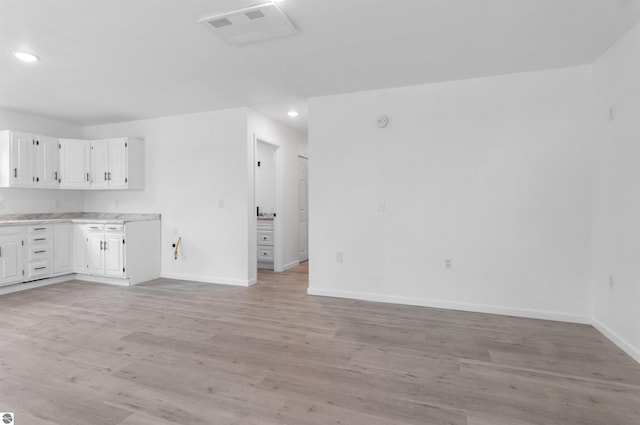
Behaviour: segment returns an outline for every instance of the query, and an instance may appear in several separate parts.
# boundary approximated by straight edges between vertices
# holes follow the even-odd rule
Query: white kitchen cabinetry
[[[114,139],[99,140],[91,142],[92,146],[91,150],[92,184],[92,189],[140,189],[144,187],[144,146],[142,140],[127,138],[118,138]],[[129,167],[130,162],[133,165]]]
[[[92,275],[100,276],[121,277],[125,277],[124,252],[124,246],[125,242],[123,225],[115,225],[93,224],[88,226],[85,256],[86,260],[86,273]]]
[[[58,188],[59,163],[58,146],[58,138],[11,131],[0,131],[0,187]]]
[[[53,275],[62,275],[74,272],[74,225],[70,223],[57,223],[53,225]]]
[[[25,272],[24,281],[29,281],[46,278],[51,275],[51,267],[53,256],[53,229],[51,225],[41,225],[35,225],[27,226],[27,230],[25,247],[26,253],[26,258],[24,270]]]
[[[20,226],[9,226],[5,227],[0,227],[0,286],[18,283],[23,280],[23,249],[24,227]]]
[[[36,180],[36,187],[51,188],[57,188],[59,184],[59,139],[46,136],[37,136],[34,156],[34,173]]]
[[[60,171],[59,176],[59,187],[65,189],[89,189],[91,185],[91,143],[85,140],[71,139],[59,139],[59,146]]]

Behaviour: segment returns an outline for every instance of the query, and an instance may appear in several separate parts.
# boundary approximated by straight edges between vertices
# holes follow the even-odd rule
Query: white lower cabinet
[[[25,245],[26,251],[25,272],[24,281],[30,281],[50,277],[52,273],[53,245],[53,226],[49,225],[33,225],[27,227],[27,233]]]
[[[115,277],[125,277],[124,251],[125,241],[123,225],[113,225],[93,224],[88,226],[87,232],[85,256],[86,262],[86,273],[91,275]]]
[[[133,285],[160,277],[160,220],[155,220],[131,222],[124,224],[81,224],[69,222],[23,226],[0,226],[0,286],[29,282],[55,277],[64,277],[75,278],[122,285]]]
[[[74,272],[74,225],[70,223],[59,223],[53,225],[53,275],[62,275]]]
[[[22,282],[23,278],[23,241],[25,228],[21,226],[0,227],[0,286]]]

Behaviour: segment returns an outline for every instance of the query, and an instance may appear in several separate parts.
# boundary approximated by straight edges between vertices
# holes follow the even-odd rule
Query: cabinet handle
[[[18,177],[17,168],[14,168],[14,178],[17,178]]]
[[[111,177],[111,172],[108,172],[108,180],[111,181],[112,180]]]
[[[39,251],[35,251],[33,252],[37,254],[41,253],[45,253],[47,251],[45,250],[37,250]]]
[[[44,266],[42,267],[37,267],[33,270],[42,270],[47,268]]]
[[[36,231],[46,230],[46,228],[42,227],[38,228],[33,229]]]
[[[34,241],[44,241],[47,239],[45,238],[38,238],[34,239]]]
[[[107,181],[108,179],[108,173],[106,172],[104,172],[104,180]]]
[[[86,174],[86,181],[89,182],[89,178],[90,178],[88,171]]]
[[[39,177],[36,177],[36,182],[39,182]]]
[[[57,181],[58,181],[58,171],[55,171],[54,174],[54,180]]]
[[[105,242],[101,241],[100,242],[100,250],[103,250],[103,243]]]
[[[104,249],[106,252],[107,248],[107,241],[105,241],[104,244]]]

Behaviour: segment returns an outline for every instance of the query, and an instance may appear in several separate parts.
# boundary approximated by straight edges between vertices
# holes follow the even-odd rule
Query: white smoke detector
[[[208,17],[198,20],[231,45],[242,45],[275,38],[291,35],[298,33],[296,28],[288,18],[274,2],[270,2],[236,10],[226,13]]]

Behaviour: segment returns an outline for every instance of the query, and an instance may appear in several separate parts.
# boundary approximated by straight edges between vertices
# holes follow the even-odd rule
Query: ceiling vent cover
[[[199,20],[199,22],[204,24],[231,45],[242,45],[275,38],[296,34],[298,31],[287,17],[274,2],[269,2],[217,15],[208,17]]]

